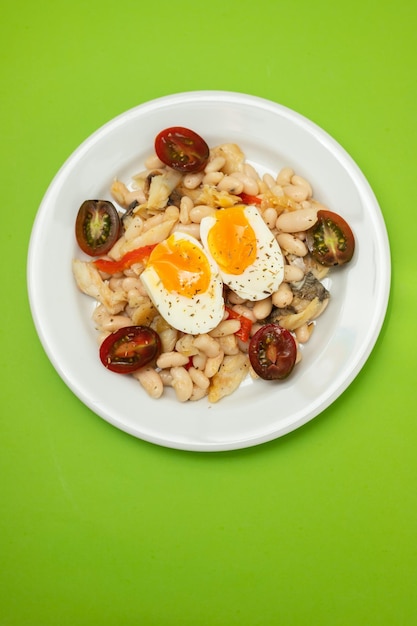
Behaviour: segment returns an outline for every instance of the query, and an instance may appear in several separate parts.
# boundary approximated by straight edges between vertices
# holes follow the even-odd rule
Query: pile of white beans
[[[129,250],[161,241],[175,231],[186,232],[200,240],[200,222],[205,216],[214,214],[219,207],[231,206],[241,200],[235,196],[242,193],[263,198],[259,208],[265,222],[278,241],[285,258],[284,279],[276,292],[263,300],[255,302],[245,301],[229,291],[227,306],[252,320],[252,335],[258,330],[275,307],[285,309],[294,305],[294,288],[310,270],[320,281],[329,271],[315,262],[310,256],[305,242],[306,232],[317,220],[317,211],[326,207],[314,199],[311,184],[288,167],[282,168],[275,177],[270,174],[261,175],[248,163],[239,147],[234,144],[224,144],[211,150],[209,162],[201,173],[181,175],[176,187],[180,190],[180,199],[175,206],[170,201],[171,194],[167,194],[166,205],[157,209],[147,208],[149,196],[149,174],[170,170],[153,154],[145,162],[145,170],[134,177],[128,184],[115,180],[111,189],[114,200],[125,210],[135,201],[139,204],[126,223],[126,230],[109,254],[110,258],[119,259]],[[210,402],[215,402],[236,390],[248,373],[257,378],[250,366],[247,351],[248,345],[235,336],[241,325],[238,320],[225,318],[211,333],[200,335],[185,335],[173,328],[157,314],[139,278],[143,266],[138,264],[113,277],[99,274],[104,286],[110,290],[110,301],[120,302],[120,307],[110,307],[105,298],[100,298],[93,315],[100,342],[110,333],[124,326],[147,324],[159,333],[162,344],[162,352],[154,365],[144,367],[132,375],[153,399],[161,397],[166,387],[174,389],[178,402],[194,401],[207,396]],[[296,310],[283,317],[279,323],[292,332],[298,347],[297,363],[301,360],[300,346],[308,341],[315,327],[315,321],[325,308],[327,301],[313,304],[309,302],[297,302]]]

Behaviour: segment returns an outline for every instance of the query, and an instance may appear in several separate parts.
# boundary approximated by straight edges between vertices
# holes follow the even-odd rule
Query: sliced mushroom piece
[[[330,298],[330,293],[320,281],[309,271],[303,281],[296,285],[291,285],[294,296],[290,306],[284,309],[275,307],[266,321],[276,323],[290,330],[294,330],[307,322],[317,318],[323,312],[327,305]]]
[[[328,299],[321,301],[316,297],[308,303],[308,304],[301,312],[283,316],[278,316],[276,321],[284,328],[288,330],[295,330],[305,324],[314,320],[323,312],[327,305]]]
[[[321,303],[324,300],[329,299],[330,295],[329,291],[325,287],[314,275],[312,272],[308,272],[301,283],[294,287],[293,288],[294,295],[303,300],[312,300],[317,297]]]

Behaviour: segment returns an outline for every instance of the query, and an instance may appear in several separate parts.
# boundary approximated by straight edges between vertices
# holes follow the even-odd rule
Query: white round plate
[[[114,426],[136,437],[164,446],[186,450],[214,451],[244,448],[275,439],[299,427],[315,417],[339,397],[360,371],[373,348],[384,320],[390,289],[390,254],[386,229],[378,203],[363,174],[345,150],[325,132],[309,120],[283,106],[254,96],[220,91],[203,91],[176,94],[145,103],[115,118],[83,142],[64,164],[53,180],[38,210],[31,237],[28,260],[28,288],[32,314],[41,343],[58,374],[83,403]],[[356,253],[350,265],[331,272],[329,282],[331,301],[303,353],[303,360],[288,380],[279,383],[248,380],[233,394],[212,405],[205,400],[180,404],[169,389],[159,400],[151,400],[134,378],[109,372],[100,364],[95,330],[91,320],[92,300],[78,291],[71,270],[72,258],[81,256],[74,237],[75,216],[82,201],[91,197],[111,199],[109,188],[114,177],[125,181],[142,169],[144,160],[153,150],[154,138],[161,129],[177,125],[191,128],[203,136],[210,146],[226,142],[238,143],[249,161],[261,172],[277,173],[281,167],[288,165],[311,182],[316,198],[347,219],[356,237]]]

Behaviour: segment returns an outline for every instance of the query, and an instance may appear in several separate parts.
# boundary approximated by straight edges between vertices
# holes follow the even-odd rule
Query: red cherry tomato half
[[[161,351],[161,341],[159,335],[151,328],[144,326],[129,326],[118,330],[110,334],[103,342],[100,347],[100,357],[101,361],[106,368],[114,372],[123,374],[127,373],[131,373],[146,365],[158,357]]]
[[[98,256],[106,254],[113,246],[119,237],[121,230],[121,221],[118,213],[115,207],[111,202],[104,200],[86,200],[82,204],[78,212],[76,220],[75,231],[77,242],[80,248],[87,254],[91,256]]]
[[[351,260],[355,249],[355,240],[351,229],[347,222],[339,215],[333,212],[326,210],[320,210],[317,214],[318,220],[314,226],[308,230],[306,240],[308,248],[312,256],[321,264],[328,267],[345,264]]]
[[[249,356],[250,362],[255,372],[262,378],[266,380],[272,380],[283,379],[289,376],[295,364],[297,352],[295,340],[289,331],[276,324],[271,323],[263,326],[254,334],[250,341],[249,348]]]
[[[170,127],[160,132],[155,139],[155,150],[158,157],[165,164],[178,171],[185,173],[199,172],[204,168],[208,161],[209,157],[209,147],[202,137],[193,131],[189,129],[181,127]]]

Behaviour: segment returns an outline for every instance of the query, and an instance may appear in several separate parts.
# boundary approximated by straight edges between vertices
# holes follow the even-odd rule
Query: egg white
[[[222,280],[230,289],[240,297],[252,301],[256,301],[264,299],[276,291],[283,280],[284,272],[284,259],[278,242],[255,206],[247,206],[244,210],[245,215],[255,234],[257,245],[256,260],[240,274],[229,274],[219,269]],[[203,245],[208,254],[212,258],[208,241],[209,232],[216,222],[215,216],[208,216],[202,219],[200,226],[200,234]]]
[[[161,279],[154,268],[150,264],[145,268],[140,277],[143,284],[152,302],[160,314],[172,327],[182,332],[194,335],[210,332],[223,320],[224,312],[223,285],[217,266],[208,255],[199,241],[185,233],[175,232],[175,240],[188,240],[198,247],[202,254],[206,257],[210,267],[210,281],[207,290],[191,297],[187,297],[176,292],[171,292],[166,289]]]

